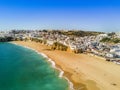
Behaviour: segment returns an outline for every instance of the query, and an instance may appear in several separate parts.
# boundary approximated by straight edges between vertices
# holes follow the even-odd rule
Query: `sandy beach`
[[[64,51],[59,51],[57,50],[53,51],[49,49],[49,46],[43,45],[42,45],[39,43],[27,41],[28,42],[20,41],[16,41],[13,43],[16,43],[20,45],[26,46],[37,50],[37,51],[41,52],[45,54],[49,57],[56,63],[57,67],[60,67],[65,73],[63,74],[71,80],[69,81],[72,81],[75,90],[120,90],[120,65],[117,65],[111,62],[108,62],[100,58],[92,56],[85,54],[76,54]]]

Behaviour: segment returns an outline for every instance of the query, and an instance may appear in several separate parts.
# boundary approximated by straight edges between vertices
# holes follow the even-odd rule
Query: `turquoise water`
[[[53,68],[52,67],[50,63],[42,56],[38,54],[32,50],[19,46],[13,44],[7,43],[0,43],[0,90],[68,90],[69,85],[68,84],[67,80],[57,77],[59,76],[59,72]]]

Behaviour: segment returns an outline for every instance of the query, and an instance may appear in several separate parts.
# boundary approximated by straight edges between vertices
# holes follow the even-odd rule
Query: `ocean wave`
[[[51,59],[49,58],[48,57],[46,54],[38,52],[39,53],[44,57],[48,59],[48,60],[52,65],[52,67],[58,70],[59,70],[60,74],[59,72],[59,77],[62,78],[66,79],[68,82],[70,86],[70,90],[74,90],[72,82],[66,77],[62,75],[64,75],[64,71],[57,67],[56,66],[55,62]]]

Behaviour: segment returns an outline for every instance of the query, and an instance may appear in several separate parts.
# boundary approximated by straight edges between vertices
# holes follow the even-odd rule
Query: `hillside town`
[[[110,35],[110,33],[104,33],[96,35],[82,36],[77,36],[67,35],[63,34],[58,31],[49,31],[45,30],[37,31],[38,30],[30,31],[15,31],[11,30],[13,31],[1,31],[0,34],[0,40],[1,42],[6,41],[16,40],[27,41],[32,41],[41,42],[41,43],[52,47],[50,48],[56,50],[54,49],[60,50],[61,48],[63,49],[62,50],[66,51],[68,50],[75,53],[87,53],[101,57],[105,58],[107,60],[105,61],[110,61],[116,63],[116,64],[120,64],[120,43],[112,43],[102,42],[101,40],[104,38],[120,38],[120,33],[115,33]],[[63,47],[64,45],[64,48],[62,48]],[[56,48],[55,46],[56,44]]]

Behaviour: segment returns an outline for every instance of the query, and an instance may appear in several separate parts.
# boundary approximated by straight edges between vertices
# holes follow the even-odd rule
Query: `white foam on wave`
[[[48,60],[52,65],[53,68],[56,68],[55,64],[54,60],[53,62],[50,58]]]
[[[62,77],[65,78],[67,80],[70,86],[70,90],[74,90],[73,85],[72,81],[71,83],[70,81],[67,77],[63,76],[64,72],[64,71],[57,67],[56,66],[55,62],[51,59],[46,56],[48,55],[46,55],[43,53],[40,54],[42,55],[46,58],[48,59],[48,60],[52,65],[52,67],[60,71],[59,76],[61,79]]]
[[[48,56],[43,53],[41,53],[37,52],[43,56],[43,57],[48,58]]]
[[[51,63],[52,67],[60,71],[59,76],[60,78],[64,78],[68,81],[70,90],[74,90],[73,85],[73,84],[67,77],[63,76],[64,72],[64,71],[57,67],[56,66],[55,62],[46,55],[46,54],[38,52],[38,51],[32,48],[26,46],[20,45],[16,43],[11,42],[13,43],[11,44],[13,44],[24,47],[28,49],[34,50],[36,52],[41,55],[45,58]]]

